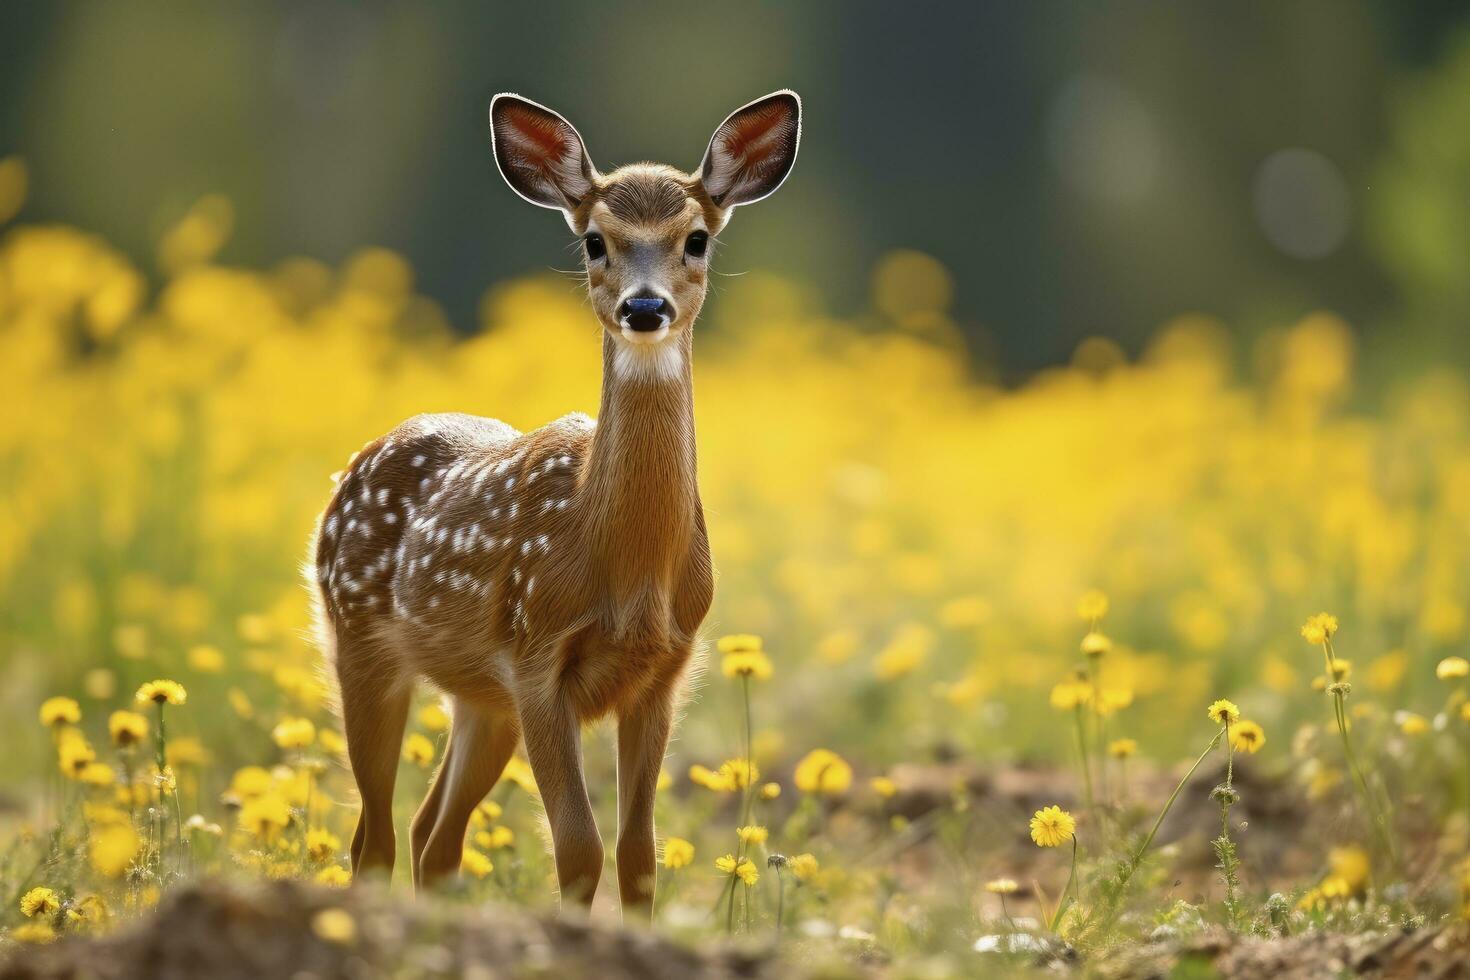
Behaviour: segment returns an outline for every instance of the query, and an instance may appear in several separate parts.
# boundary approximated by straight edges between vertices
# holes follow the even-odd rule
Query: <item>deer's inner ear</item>
[[[514,95],[501,94],[491,102],[490,118],[495,157],[503,177],[517,194],[536,205],[570,211],[593,190],[596,173],[580,136],[568,121],[550,109]]]
[[[800,101],[794,92],[781,91],[755,101],[731,114],[715,131],[700,169],[701,182],[714,203],[724,209],[757,201],[774,192],[786,178],[795,162],[800,136]]]

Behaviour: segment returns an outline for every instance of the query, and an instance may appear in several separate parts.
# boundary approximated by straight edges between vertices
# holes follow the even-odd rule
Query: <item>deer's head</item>
[[[571,230],[581,238],[590,299],[600,322],[622,348],[652,352],[667,345],[692,325],[706,295],[712,238],[724,228],[734,207],[759,201],[778,189],[795,162],[800,130],[800,101],[794,92],[778,91],[736,110],[716,129],[701,164],[690,174],[662,164],[641,163],[624,166],[604,175],[594,165],[577,130],[558,113],[513,94],[497,95],[489,108],[494,151],[500,172],[515,192],[533,204],[562,211]]]

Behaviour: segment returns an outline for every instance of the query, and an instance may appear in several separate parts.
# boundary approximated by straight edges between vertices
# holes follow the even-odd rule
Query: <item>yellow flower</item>
[[[1249,720],[1242,720],[1232,725],[1230,729],[1230,742],[1233,749],[1238,752],[1253,754],[1257,752],[1264,746],[1266,739],[1263,728],[1257,723]]]
[[[1410,736],[1419,736],[1429,731],[1430,727],[1429,722],[1421,715],[1411,712],[1401,712],[1397,720],[1399,729],[1404,734]]]
[[[1348,894],[1355,894],[1362,890],[1367,883],[1371,868],[1371,863],[1367,852],[1359,845],[1349,845],[1341,848],[1332,848],[1329,852],[1328,863],[1331,870],[1331,876],[1342,882]]]
[[[781,785],[775,782],[766,782],[760,788],[759,794],[761,799],[767,801],[777,799],[781,793]]]
[[[187,699],[187,693],[183,686],[174,681],[161,679],[148,682],[141,685],[136,693],[136,700],[140,703],[168,704],[177,706],[185,704]]]
[[[916,623],[905,623],[879,653],[874,664],[875,675],[883,681],[895,680],[914,671],[927,659],[934,642],[934,636],[928,628]]]
[[[96,787],[103,788],[113,785],[116,781],[116,774],[110,765],[100,762],[92,762],[83,766],[77,777],[80,782]]]
[[[720,778],[724,780],[727,785],[735,789],[742,789],[758,781],[760,777],[759,768],[755,766],[746,759],[731,759],[721,764],[719,772]]]
[[[39,922],[29,922],[16,927],[9,932],[9,937],[19,943],[31,945],[43,945],[54,941],[57,937],[55,930],[49,923]]]
[[[57,747],[59,768],[69,778],[78,778],[86,767],[95,761],[96,757],[94,749],[84,736],[76,729],[64,729]]]
[[[313,933],[320,939],[337,945],[350,946],[356,942],[358,933],[356,921],[345,909],[330,907],[317,911],[312,917],[310,922]]]
[[[1209,718],[1219,724],[1234,724],[1241,716],[1237,705],[1226,699],[1219,699],[1210,704],[1207,710],[1207,714]]]
[[[1442,659],[1436,666],[1436,677],[1441,680],[1456,680],[1470,676],[1470,661],[1458,656],[1452,656]]]
[[[1320,645],[1331,639],[1338,629],[1338,621],[1336,617],[1327,613],[1320,613],[1309,618],[1301,629],[1301,634],[1306,641],[1313,645]]]
[[[1112,641],[1103,633],[1096,631],[1091,631],[1083,637],[1080,646],[1081,652],[1086,656],[1094,658],[1101,657],[1112,650]]]
[[[743,857],[737,860],[733,854],[728,854],[717,859],[715,863],[718,870],[728,876],[737,877],[747,886],[754,885],[759,877],[759,872],[755,865],[748,859]]]
[[[483,879],[493,871],[494,865],[490,858],[481,852],[472,848],[465,848],[462,855],[461,867],[464,871],[478,879]]]
[[[40,722],[43,726],[52,727],[78,723],[82,715],[77,701],[68,697],[57,696],[46,699],[40,706],[39,715]]]
[[[1060,711],[1070,711],[1087,704],[1091,701],[1093,693],[1092,686],[1087,682],[1075,680],[1060,683],[1054,686],[1050,695],[1050,703],[1053,708]]]
[[[1123,759],[1131,757],[1136,754],[1138,746],[1136,740],[1131,738],[1119,738],[1110,742],[1108,746],[1108,754],[1114,758]]]
[[[56,892],[49,887],[39,886],[31,889],[24,894],[20,901],[20,911],[28,918],[33,918],[52,915],[60,909],[60,900]]]
[[[340,850],[341,846],[340,838],[326,829],[318,828],[308,832],[306,840],[307,853],[314,862],[325,863],[332,860]]]
[[[1109,599],[1104,593],[1096,589],[1090,589],[1079,598],[1077,609],[1078,614],[1081,619],[1088,622],[1095,622],[1103,618],[1109,610]]]
[[[768,680],[773,674],[773,666],[767,655],[759,649],[733,652],[723,655],[721,667],[723,675],[728,678],[749,677],[759,680]]]
[[[286,750],[305,748],[313,743],[316,737],[316,726],[307,718],[285,718],[273,728],[272,737],[277,746]]]
[[[763,650],[763,642],[761,637],[751,634],[734,634],[721,637],[717,642],[717,650],[724,655]]]
[[[885,776],[880,776],[871,778],[868,785],[881,797],[886,799],[891,798],[896,795],[898,788],[894,780]]]
[[[985,890],[990,893],[1004,895],[1014,894],[1019,888],[1018,884],[1014,879],[1008,878],[998,878],[986,882],[984,886]]]
[[[1075,828],[1075,819],[1071,814],[1057,806],[1053,805],[1037,810],[1030,821],[1030,836],[1039,847],[1056,847],[1074,838]]]
[[[815,856],[809,853],[801,853],[791,857],[788,864],[794,876],[800,881],[806,882],[814,878],[819,870],[819,864]]]
[[[434,743],[425,736],[417,732],[409,735],[405,742],[403,750],[403,758],[421,768],[426,768],[435,759],[436,751]]]
[[[331,887],[344,887],[350,883],[352,874],[346,869],[337,865],[331,865],[322,869],[316,874],[315,879],[318,883]]]
[[[675,870],[686,867],[694,861],[695,851],[692,843],[682,838],[671,837],[664,840],[664,853],[663,864],[667,869]]]
[[[737,828],[737,835],[742,842],[748,845],[763,844],[768,840],[768,829],[763,826],[751,825]]]
[[[419,723],[427,730],[434,733],[442,732],[448,729],[450,723],[450,719],[448,714],[441,705],[435,702],[430,702],[422,707],[418,714]]]
[[[798,762],[794,775],[795,786],[803,792],[824,795],[833,795],[845,792],[850,786],[853,774],[850,765],[838,755],[830,750],[819,748],[809,753]]]
[[[487,831],[479,831],[475,836],[476,844],[486,850],[495,850],[507,848],[513,844],[515,837],[514,833],[510,828],[503,826],[497,826]]]
[[[130,822],[121,821],[93,829],[89,837],[88,850],[90,863],[95,871],[108,878],[119,878],[131,865],[141,846],[141,840]]]
[[[231,792],[241,799],[246,800],[263,795],[271,791],[274,785],[274,781],[269,772],[260,766],[245,766],[235,772],[230,783]]]
[[[128,710],[119,710],[113,712],[109,718],[108,726],[110,737],[116,746],[126,748],[138,744],[146,738],[148,731],[148,719],[142,715]]]
[[[226,664],[225,657],[219,649],[213,646],[201,644],[190,648],[186,655],[187,664],[197,672],[209,674],[220,674],[225,668]]]
[[[240,810],[238,820],[243,829],[261,839],[271,839],[277,832],[286,828],[291,820],[290,807],[284,798],[273,792],[246,801]]]

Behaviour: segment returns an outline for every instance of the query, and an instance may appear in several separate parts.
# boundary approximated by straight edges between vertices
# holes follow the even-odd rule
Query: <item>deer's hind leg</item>
[[[368,640],[339,633],[336,638],[336,668],[340,686],[344,729],[350,763],[361,801],[361,810],[351,849],[353,876],[379,869],[391,875],[396,849],[392,805],[399,758],[411,695],[411,687],[395,678],[383,678],[388,660]]]
[[[474,810],[497,782],[521,736],[514,709],[509,705],[497,705],[457,698],[453,702],[449,745],[434,785],[414,819],[414,881],[421,890],[456,869],[460,864],[467,825]]]

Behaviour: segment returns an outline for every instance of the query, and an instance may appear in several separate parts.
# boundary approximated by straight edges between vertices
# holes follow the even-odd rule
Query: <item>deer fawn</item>
[[[710,241],[737,206],[763,199],[782,183],[797,157],[801,103],[794,93],[782,90],[738,109],[719,126],[694,174],[646,162],[600,174],[573,126],[557,113],[512,94],[497,95],[489,108],[494,154],[504,180],[530,203],[559,210],[582,241],[590,300],[602,327],[603,375],[599,420],[571,414],[525,435],[496,420],[459,414],[419,415],[363,448],[344,473],[317,530],[315,568],[325,649],[335,665],[349,757],[363,806],[351,847],[353,870],[392,869],[396,849],[391,804],[412,686],[424,677],[448,696],[452,724],[444,759],[411,825],[412,875],[418,889],[459,867],[468,820],[523,737],[548,818],[562,897],[590,905],[605,859],[582,770],[580,725],[611,713],[618,723],[618,875],[623,908],[651,914],[656,869],[654,791],[698,631],[712,599],[713,575],[697,484],[691,372],[692,327],[707,291]]]

